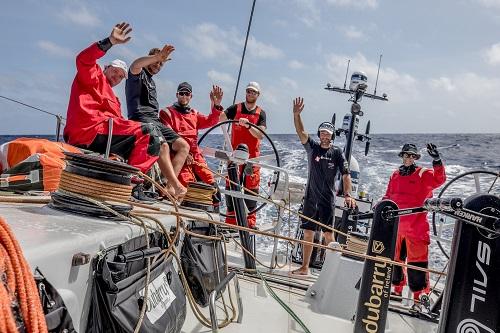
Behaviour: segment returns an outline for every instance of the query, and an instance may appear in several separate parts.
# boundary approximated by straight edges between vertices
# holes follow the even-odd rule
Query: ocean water
[[[375,134],[372,138],[368,155],[364,155],[365,144],[356,140],[353,149],[353,155],[358,161],[360,168],[359,190],[365,190],[376,204],[385,193],[388,180],[393,171],[401,165],[401,159],[397,156],[403,144],[408,142],[414,143],[421,148],[425,148],[425,144],[431,142],[437,145],[445,165],[447,181],[442,187],[435,190],[433,195],[438,196],[445,186],[450,183],[442,193],[443,197],[459,196],[463,199],[479,191],[493,193],[500,196],[500,180],[496,176],[500,170],[500,134]],[[307,175],[307,162],[305,158],[305,152],[296,135],[271,135],[279,152],[282,167],[290,171],[291,181],[305,182]],[[430,266],[436,269],[442,269],[447,261],[435,240],[432,240],[430,248]],[[452,239],[454,221],[437,213],[435,219],[437,224],[441,219],[444,225],[442,237],[448,241]],[[285,215],[282,234],[294,236],[299,222],[298,217]],[[276,217],[275,210],[266,206],[259,214],[260,220],[265,221]],[[260,237],[257,243],[262,251],[271,251],[273,244],[272,239]],[[425,149],[420,150],[422,157],[416,164],[432,168],[432,160]],[[346,141],[342,138],[337,138],[335,144],[344,147]],[[448,253],[451,244],[444,241],[440,242]],[[462,177],[458,176],[477,170],[477,173]],[[280,243],[282,251],[286,247],[286,243]],[[429,213],[429,223],[432,223],[432,215]]]
[[[376,203],[382,197],[385,192],[389,176],[401,163],[401,159],[397,156],[403,144],[408,142],[415,143],[419,147],[424,148],[426,143],[431,142],[437,145],[446,167],[447,183],[452,182],[442,194],[446,196],[458,196],[464,199],[468,196],[479,191],[493,193],[500,196],[500,180],[495,182],[495,173],[500,172],[500,134],[373,134],[370,149],[368,156],[364,155],[364,143],[356,141],[353,148],[353,155],[358,161],[360,168],[359,190],[365,190]],[[307,175],[307,162],[304,149],[295,134],[276,134],[270,136],[274,143],[279,154],[280,166],[289,171],[290,181],[305,183]],[[446,264],[446,259],[434,240],[432,241],[430,254],[431,268],[440,269]],[[299,223],[298,217],[286,212],[281,232],[284,235],[293,237]],[[268,205],[258,212],[258,224],[268,223],[277,216],[276,209]],[[218,134],[209,134],[202,145],[216,148],[222,145],[222,136]],[[265,237],[258,237],[257,244],[259,251],[271,252],[273,243],[272,239]],[[441,216],[436,216],[436,220],[442,219],[449,224],[443,230],[443,237],[451,239],[453,231],[453,221],[449,221]],[[416,163],[426,167],[432,167],[432,160],[422,148],[422,158]],[[270,144],[264,140],[262,144],[262,155],[268,154],[272,152]],[[263,169],[261,177],[265,180],[271,178],[271,172]],[[0,136],[0,144],[15,138],[17,136]],[[345,143],[344,138],[336,138],[335,144],[343,147]],[[454,180],[458,176],[478,169],[476,174],[459,178]],[[282,252],[290,249],[285,242],[279,244]],[[443,242],[444,248],[449,251],[449,244]],[[54,136],[37,136],[53,140]],[[437,196],[441,191],[442,187],[434,192]],[[216,161],[207,160],[213,166]],[[298,205],[293,205],[291,209],[298,209]],[[269,161],[270,164],[276,164],[276,161]],[[429,213],[429,222],[432,217]]]

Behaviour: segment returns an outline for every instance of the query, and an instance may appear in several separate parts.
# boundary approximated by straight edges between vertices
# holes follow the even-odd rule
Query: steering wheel
[[[251,123],[247,123],[252,127],[259,131],[263,135],[266,140],[261,142],[261,155],[254,160],[263,160],[268,161],[271,156],[275,162],[275,166],[280,167],[280,161],[278,152],[274,143],[268,135],[259,127]],[[227,120],[219,123],[208,129],[198,140],[198,146],[202,147],[202,143],[208,140],[207,136],[216,129],[227,124],[238,123],[238,120]],[[267,194],[267,199],[271,199],[278,186],[280,175],[279,171],[274,171],[275,180],[271,183],[267,183],[270,190]],[[220,150],[226,147],[231,147],[231,142],[227,142],[225,137],[223,137],[225,144],[218,144],[216,148]],[[267,149],[262,149],[263,143],[268,143],[272,152],[270,155],[266,155],[262,154]],[[263,208],[267,203],[263,202],[254,209],[249,212],[249,214],[257,212]],[[219,159],[219,168],[218,173],[222,173],[222,160]],[[214,165],[207,160],[208,167],[213,171]],[[218,181],[219,187],[225,188],[225,182]],[[221,216],[227,216],[223,212],[219,212]],[[261,184],[263,183],[264,179],[261,174]],[[232,154],[228,151],[225,151],[228,155]],[[260,185],[260,189],[265,186]],[[216,157],[211,159],[217,159]],[[207,156],[205,156],[206,160]]]
[[[443,187],[437,197],[440,198],[444,196],[449,197],[457,196],[462,197],[471,195],[475,193],[490,193],[500,195],[500,172],[496,172],[485,170],[473,170],[459,175],[454,178]],[[440,240],[445,240],[444,236],[451,239],[453,236],[453,231],[455,223],[455,220],[439,213],[433,212],[432,215],[432,227],[434,236],[438,237],[437,242],[440,249],[447,259],[449,259],[449,249],[445,249],[445,247]],[[454,221],[447,221],[448,218]],[[444,227],[450,227],[445,229]]]

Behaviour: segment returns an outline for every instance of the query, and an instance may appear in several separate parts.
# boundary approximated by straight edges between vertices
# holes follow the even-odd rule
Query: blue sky
[[[318,123],[330,119],[334,111],[340,119],[349,109],[348,97],[324,90],[326,83],[343,86],[347,58],[351,60],[351,70],[362,70],[368,74],[369,90],[373,91],[379,53],[384,54],[377,92],[388,94],[390,102],[363,101],[362,105],[365,115],[361,121],[362,128],[369,118],[374,133],[500,133],[500,34],[500,0],[383,1],[377,0],[257,0],[251,33],[237,100],[242,100],[245,84],[249,81],[258,81],[263,89],[259,103],[268,115],[268,128],[271,133],[294,133],[291,111],[292,99],[296,96],[304,96],[306,107],[303,116],[306,128],[314,132]],[[202,112],[208,112],[209,103],[208,94],[212,84],[219,84],[225,91],[223,106],[229,106],[232,101],[252,0],[118,1],[18,1],[2,2],[0,14],[1,43],[0,62],[0,95],[10,97],[65,116],[71,83],[75,75],[74,58],[78,52],[93,42],[108,36],[114,23],[127,20],[133,26],[132,40],[126,45],[113,47],[102,60],[101,64],[118,57],[128,62],[147,53],[150,48],[169,43],[176,47],[172,59],[156,77],[160,105],[165,106],[173,102],[177,83],[188,80],[194,88],[193,106]],[[0,134],[52,134],[55,127],[54,119],[0,99]],[[126,116],[123,83],[115,87]]]

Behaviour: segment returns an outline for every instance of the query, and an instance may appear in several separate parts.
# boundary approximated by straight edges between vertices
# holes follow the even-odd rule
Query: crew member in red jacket
[[[192,98],[192,87],[188,82],[183,82],[178,85],[176,96],[178,101],[167,108],[160,110],[160,121],[174,130],[179,135],[187,141],[190,147],[189,154],[184,165],[180,171],[178,178],[182,185],[186,186],[191,182],[196,182],[198,179],[212,186],[215,182],[213,174],[208,168],[205,160],[198,145],[198,130],[208,128],[216,125],[223,110],[221,103],[223,95],[222,89],[217,86],[213,86],[210,96],[211,104],[211,113],[207,116],[200,113],[189,105]]]
[[[221,114],[221,121],[228,120],[238,120],[238,123],[233,123],[231,131],[231,143],[234,150],[240,144],[247,144],[249,151],[249,157],[252,158],[260,156],[260,142],[263,136],[262,132],[249,125],[249,122],[257,126],[265,132],[266,126],[266,113],[256,103],[261,91],[260,86],[257,82],[250,82],[246,88],[246,97],[245,102],[236,104],[231,106]],[[259,192],[260,176],[260,167],[253,166],[252,174],[245,176],[243,186],[248,189],[254,192]],[[232,204],[232,200],[226,200],[227,212],[226,223],[236,224],[234,209]],[[247,221],[249,227],[254,228],[256,224],[256,213],[248,214]],[[254,210],[257,206],[257,202],[253,200],[244,200],[249,211]],[[240,168],[240,175],[243,169]],[[245,191],[246,194],[252,194],[246,191]]]
[[[425,200],[432,197],[432,191],[442,185],[446,181],[445,169],[438,151],[435,145],[431,143],[427,144],[427,152],[433,159],[433,169],[427,169],[414,164],[421,156],[418,152],[416,145],[408,143],[403,146],[399,155],[403,160],[403,164],[391,175],[384,199],[389,199],[394,201],[400,209],[419,207],[423,205]],[[398,231],[395,254],[395,260],[424,268],[428,268],[428,247],[430,243],[429,228],[426,212],[399,217]],[[421,294],[429,292],[429,281],[428,273],[416,270],[408,269],[407,276],[401,267],[396,266],[393,273],[392,282],[394,286],[393,294],[400,296],[407,279],[415,300],[419,300]]]
[[[128,71],[126,63],[118,59],[113,61],[102,70],[96,61],[105,55],[108,50],[115,44],[124,44],[132,38],[128,35],[132,30],[128,23],[122,22],[114,27],[109,37],[93,44],[81,52],[76,59],[77,72],[72,85],[68,108],[66,125],[64,131],[64,138],[67,143],[102,153],[105,152],[108,136],[108,120],[113,118],[112,138],[110,152],[121,156],[127,160],[129,164],[136,167],[145,173],[155,163],[160,153],[160,135],[154,127],[150,125],[124,119],[121,112],[121,105],[112,88],[117,85],[127,76]]]

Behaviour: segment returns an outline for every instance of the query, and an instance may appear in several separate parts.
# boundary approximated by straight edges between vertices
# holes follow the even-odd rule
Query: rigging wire
[[[27,107],[44,113],[50,115],[51,115],[57,118],[64,119],[64,120],[67,119],[61,116],[61,115],[50,112],[34,106],[28,104],[11,98],[1,95],[0,94],[0,98],[2,98],[10,101]]]
[[[235,103],[239,85],[242,69],[246,51],[249,35],[250,30],[252,22],[253,16],[256,0],[253,0],[251,12],[247,29],[243,52],[240,64],[236,86],[232,104],[234,105]]]

